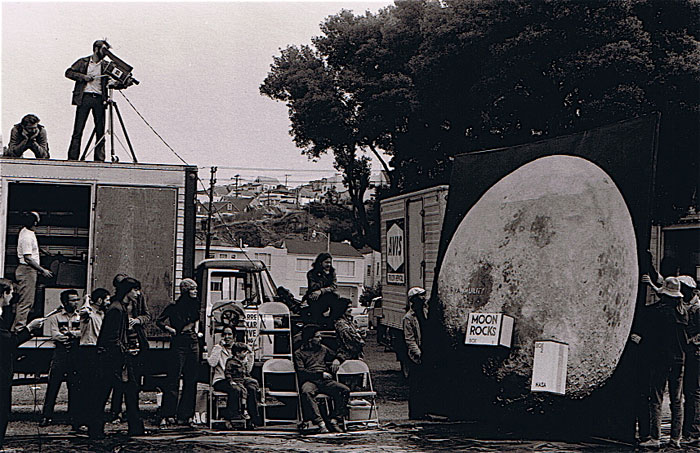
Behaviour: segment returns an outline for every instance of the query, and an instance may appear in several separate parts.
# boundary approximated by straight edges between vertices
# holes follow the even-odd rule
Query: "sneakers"
[[[638,447],[643,448],[660,448],[660,441],[657,439],[650,439],[646,441],[639,443]]]
[[[330,432],[325,423],[323,421],[318,424],[319,429],[318,433],[323,434],[328,433]]]
[[[176,425],[176,421],[174,418],[170,417],[168,418],[161,418],[159,425],[160,428],[165,428]]]
[[[339,433],[343,432],[342,428],[339,424],[337,420],[333,419],[330,419],[328,423],[330,431],[334,432]]]
[[[681,448],[681,444],[680,439],[670,439],[668,445],[670,447],[679,449]]]
[[[40,422],[39,425],[41,427],[45,427],[49,426],[52,422],[52,419],[47,417],[43,417]]]
[[[700,441],[700,437],[687,436],[683,436],[679,442],[683,445],[691,445],[696,443]]]
[[[284,406],[285,404],[273,396],[267,395],[265,397],[264,403],[261,404],[261,406],[270,407]]]

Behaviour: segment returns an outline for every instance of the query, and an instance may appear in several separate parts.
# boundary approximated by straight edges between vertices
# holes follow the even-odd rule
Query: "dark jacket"
[[[83,92],[87,83],[87,74],[88,66],[91,56],[78,59],[70,68],[68,68],[65,73],[65,77],[75,81],[72,97],[72,105],[81,105]],[[103,77],[101,80],[101,88],[103,100],[107,100],[107,87],[108,77]],[[106,73],[107,62],[103,59],[101,62],[102,74]]]
[[[684,361],[687,342],[688,314],[680,298],[673,298],[666,296],[662,296],[658,303],[650,307],[650,317],[654,327],[647,329],[647,347],[653,361],[662,364]]]
[[[138,337],[139,342],[141,346],[141,350],[145,350],[149,348],[146,332],[146,326],[151,320],[151,316],[149,311],[146,296],[142,293],[140,293],[136,301],[131,301],[129,308],[130,308],[131,318],[139,319],[140,323],[134,326],[134,329]]]
[[[14,125],[11,131],[10,139],[7,150],[6,156],[11,157],[21,157],[24,152],[29,149],[32,150],[37,158],[49,158],[49,149],[47,137],[47,133],[45,127],[39,124],[38,127],[39,133],[33,140],[29,141],[23,134],[24,129],[20,122]]]
[[[167,305],[155,322],[158,327],[167,332],[165,328],[166,322],[176,331],[171,346],[175,345],[186,344],[197,341],[197,333],[194,326],[199,319],[199,312],[200,306],[198,300],[190,298],[189,295],[181,295],[175,302]]]
[[[319,290],[323,288],[330,288],[334,293],[337,289],[337,282],[335,270],[333,270],[327,274],[321,270],[317,270],[313,268],[307,272],[307,291],[305,297],[307,297],[311,292]]]
[[[128,338],[127,334],[128,328],[128,307],[121,301],[113,301],[110,305],[105,314],[97,342],[97,347],[101,350],[114,354],[123,353],[128,350]]]
[[[689,322],[687,331],[688,339],[688,352],[691,353],[697,357],[700,357],[700,301],[694,298],[688,308]]]
[[[318,349],[312,348],[308,343],[301,345],[301,348],[294,353],[294,362],[298,375],[300,384],[309,381],[317,381],[323,379],[323,372],[329,372],[329,368],[328,364],[332,362],[336,357],[335,353],[324,345],[320,345]]]
[[[338,342],[337,357],[341,363],[346,360],[357,359],[362,359],[363,353],[364,341],[356,326],[353,324],[351,319],[349,319],[344,315],[335,322],[335,329]]]
[[[14,354],[17,347],[32,337],[31,333],[26,327],[21,329],[17,332],[13,332],[9,330],[10,324],[0,316],[0,389],[4,389],[11,386],[13,373]]]

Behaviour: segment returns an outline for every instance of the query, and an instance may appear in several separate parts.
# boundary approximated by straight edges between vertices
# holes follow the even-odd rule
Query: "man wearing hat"
[[[166,307],[156,321],[156,325],[172,336],[170,346],[171,356],[166,387],[163,393],[163,399],[161,409],[161,425],[172,424],[176,416],[180,424],[190,424],[195,410],[197,375],[199,367],[199,353],[198,326],[200,305],[197,295],[197,285],[194,280],[187,278],[180,283],[180,295],[178,299]],[[180,375],[183,379],[183,387],[178,400],[178,394]]]
[[[294,354],[294,361],[301,387],[301,394],[302,414],[305,421],[311,421],[319,427],[321,433],[328,433],[330,429],[336,432],[341,432],[342,417],[346,416],[350,390],[347,386],[334,380],[330,371],[336,372],[340,363],[333,351],[321,344],[321,335],[317,325],[306,325],[302,331],[302,345]],[[331,397],[333,401],[333,408],[327,427],[321,415],[315,398],[320,392]]]
[[[660,436],[661,408],[665,388],[668,381],[671,416],[671,437],[669,445],[678,449],[680,445],[683,413],[682,414],[682,403],[683,371],[687,341],[686,330],[688,323],[688,313],[683,304],[680,288],[681,284],[677,277],[666,277],[659,293],[660,299],[658,303],[653,306],[651,316],[654,321],[654,327],[642,341],[647,341],[650,366],[650,399],[651,439],[639,445],[643,447],[658,447]]]
[[[409,419],[424,419],[427,414],[427,409],[425,405],[425,396],[422,392],[426,391],[422,387],[424,371],[422,364],[422,335],[423,327],[427,318],[426,291],[420,287],[414,287],[408,290],[408,302],[409,308],[402,321],[404,335],[409,363]]]
[[[683,389],[684,401],[684,415],[682,433],[682,443],[697,443],[700,439],[700,302],[696,280],[687,275],[678,276],[680,283],[684,304],[688,312],[689,320],[687,332],[688,336],[688,341],[684,369]]]
[[[24,214],[23,223],[23,227],[18,234],[17,253],[19,263],[15,271],[15,275],[17,283],[17,291],[19,298],[16,308],[15,317],[11,330],[17,332],[25,326],[30,312],[34,304],[37,279],[38,274],[50,279],[53,275],[48,269],[43,268],[40,264],[40,258],[38,242],[34,231],[40,220],[40,215],[35,210]]]

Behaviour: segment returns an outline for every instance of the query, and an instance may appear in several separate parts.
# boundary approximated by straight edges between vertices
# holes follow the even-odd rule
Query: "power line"
[[[247,170],[254,171],[277,172],[308,172],[312,173],[327,172],[339,172],[335,169],[305,169],[283,168],[252,167],[232,166],[221,166],[217,165],[217,168],[221,169],[234,170]],[[212,166],[201,166],[199,168],[209,168]]]

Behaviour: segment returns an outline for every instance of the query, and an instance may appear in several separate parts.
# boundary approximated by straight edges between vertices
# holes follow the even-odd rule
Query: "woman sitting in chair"
[[[238,392],[232,392],[228,381],[225,376],[225,368],[227,360],[232,357],[232,353],[231,349],[234,343],[234,336],[232,327],[226,326],[223,330],[220,343],[214,346],[207,358],[208,363],[213,369],[212,387],[217,391],[228,394],[226,412],[222,414],[222,418],[227,419],[233,419],[230,414],[234,407],[239,406],[238,396]]]

